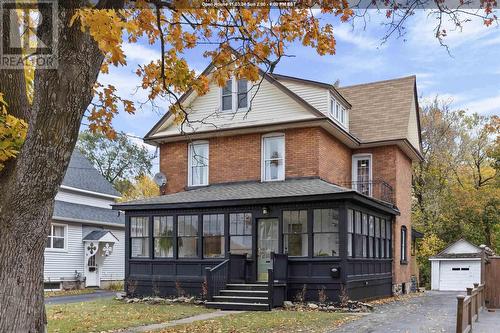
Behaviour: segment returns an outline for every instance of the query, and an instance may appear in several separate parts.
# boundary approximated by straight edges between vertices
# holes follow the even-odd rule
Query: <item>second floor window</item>
[[[283,134],[277,134],[275,135],[264,136],[262,140],[263,151],[262,156],[262,181],[268,181],[285,180],[285,138]]]
[[[247,80],[242,79],[238,80],[234,78],[227,81],[225,86],[221,90],[221,107],[222,111],[231,111],[235,112],[241,109],[248,109],[248,84]]]
[[[189,186],[199,186],[208,185],[209,157],[209,144],[206,142],[194,142],[189,145],[188,178],[188,182]]]
[[[352,180],[353,188],[357,191],[365,195],[371,196],[372,192],[371,184],[372,178],[372,168],[371,155],[353,155],[352,160]]]

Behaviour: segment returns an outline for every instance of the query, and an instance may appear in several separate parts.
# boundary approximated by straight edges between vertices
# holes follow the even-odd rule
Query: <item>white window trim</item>
[[[372,154],[353,154],[352,157],[352,164],[351,168],[352,172],[351,178],[352,186],[353,189],[356,189],[356,183],[358,178],[357,167],[357,163],[359,160],[363,160],[368,159],[369,161],[369,182],[373,181],[372,173],[373,167],[373,163]],[[369,186],[369,196],[372,196],[372,187],[374,186]]]
[[[210,148],[209,141],[195,141],[191,143],[189,143],[188,148],[188,187],[194,187],[205,186],[209,185],[209,178],[210,152]],[[205,184],[201,184],[193,185],[192,180],[192,160],[191,156],[192,152],[192,147],[196,145],[201,145],[206,143],[207,147],[207,156],[208,154],[207,163],[207,173],[206,182]]]
[[[261,181],[264,182],[268,182],[281,181],[285,180],[286,176],[286,141],[285,134],[283,133],[277,132],[279,133],[270,133],[263,135],[262,134],[261,143]],[[283,178],[268,180],[265,179],[265,146],[264,142],[266,138],[272,138],[274,137],[282,137],[283,139]]]
[[[229,113],[244,112],[248,111],[249,107],[250,100],[249,95],[249,90],[250,82],[251,81],[247,80],[247,107],[242,108],[238,108],[237,106],[238,100],[238,87],[237,83],[238,81],[239,80],[234,77],[230,77],[231,83],[232,109],[230,110],[223,110],[223,105],[222,101],[223,93],[223,88],[225,87],[220,87],[219,92],[220,111],[223,113]]]
[[[349,129],[349,109],[342,104],[342,103],[338,101],[332,93],[329,93],[329,103],[328,110],[329,108],[328,114],[331,119],[338,124],[343,128],[347,130]],[[339,108],[339,117],[337,117],[336,113],[337,109],[337,105]],[[342,113],[343,111],[344,113],[344,122],[341,121]]]
[[[46,246],[45,251],[50,252],[68,252],[67,246],[68,246],[68,224],[54,223],[50,223],[51,232],[53,234],[52,230],[53,231],[52,227],[55,226],[59,226],[64,227],[64,248],[60,249],[61,248],[53,248],[53,240],[52,236],[48,235],[49,238],[50,236],[51,242],[51,247],[47,248]]]

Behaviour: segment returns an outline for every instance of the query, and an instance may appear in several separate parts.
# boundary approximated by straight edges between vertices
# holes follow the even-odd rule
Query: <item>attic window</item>
[[[348,112],[346,108],[332,96],[330,98],[329,116],[335,121],[345,128],[348,129]]]
[[[221,111],[231,111],[236,112],[239,110],[244,110],[248,108],[248,84],[247,80],[237,80],[233,78],[227,81],[225,86],[221,88]]]

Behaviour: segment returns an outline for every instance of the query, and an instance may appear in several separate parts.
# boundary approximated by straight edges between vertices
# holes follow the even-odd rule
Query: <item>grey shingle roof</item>
[[[116,196],[120,196],[120,193],[116,191],[113,187],[93,166],[87,158],[76,149],[75,149],[72,155],[69,165],[62,183],[63,185],[80,189],[90,191]]]
[[[91,222],[97,222],[112,223],[121,225],[125,224],[124,214],[122,213],[118,216],[119,211],[104,208],[89,206],[66,202],[56,200],[54,204],[53,218],[62,220],[67,219],[73,219]]]
[[[256,182],[234,183],[219,184],[177,193],[121,203],[113,205],[117,208],[136,205],[155,204],[171,204],[222,201],[289,197],[328,194],[344,192],[351,192],[352,190],[334,185],[320,179],[297,179],[275,182]]]
[[[117,238],[109,231],[105,230],[94,230],[81,239],[84,241],[88,240],[90,241],[94,241],[99,240],[107,234],[109,233],[114,236],[113,237]]]

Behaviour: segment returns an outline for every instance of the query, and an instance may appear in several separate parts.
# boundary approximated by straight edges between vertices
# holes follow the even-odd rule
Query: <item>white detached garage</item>
[[[446,248],[441,252],[435,256],[430,258],[431,264],[431,286],[432,290],[449,291],[464,291],[469,287],[473,287],[473,283],[481,283],[483,250],[471,243],[463,239],[460,239]]]

